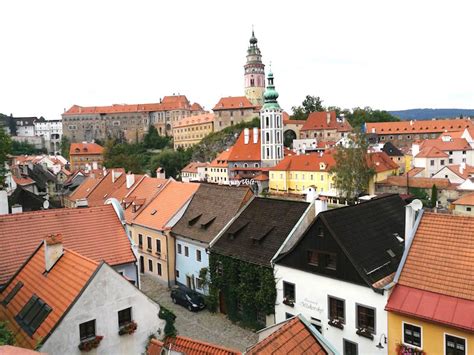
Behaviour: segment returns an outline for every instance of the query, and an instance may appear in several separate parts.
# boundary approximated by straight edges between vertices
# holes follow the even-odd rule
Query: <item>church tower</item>
[[[261,53],[257,43],[257,39],[254,34],[253,29],[249,47],[247,51],[247,62],[244,66],[245,72],[244,76],[245,82],[245,95],[250,102],[254,105],[259,106],[263,106],[263,95],[265,88],[265,75],[264,68],[265,66],[262,62]]]
[[[283,138],[283,119],[282,110],[277,102],[278,94],[275,88],[273,74],[270,69],[268,76],[268,83],[267,88],[264,94],[264,104],[260,111],[261,139],[261,158],[263,167],[272,167],[282,160],[284,155]]]

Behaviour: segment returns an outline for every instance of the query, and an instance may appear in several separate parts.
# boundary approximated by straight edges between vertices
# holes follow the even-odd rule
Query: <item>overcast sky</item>
[[[0,8],[0,112],[17,116],[44,116],[50,119],[58,119],[63,111],[74,104],[85,106],[157,102],[162,96],[180,93],[210,110],[221,96],[243,96],[243,67],[252,24],[266,65],[271,61],[280,104],[287,110],[301,102],[307,94],[320,96],[326,105],[345,107],[368,106],[381,109],[403,109],[423,107],[444,108],[474,108],[474,28],[473,21],[474,5],[467,1],[245,1],[39,1],[16,1],[1,1]]]

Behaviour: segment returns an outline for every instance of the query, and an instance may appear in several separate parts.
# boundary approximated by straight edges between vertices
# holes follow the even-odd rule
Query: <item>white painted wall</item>
[[[96,320],[96,335],[105,336],[98,347],[88,354],[139,354],[144,353],[148,337],[151,333],[162,334],[165,321],[158,318],[159,306],[127,281],[106,264],[104,264],[80,297],[53,333],[46,341],[39,351],[52,355],[75,354],[81,354],[78,348],[80,341],[79,324],[94,319]],[[118,336],[118,311],[132,306],[132,319],[136,321],[138,325],[135,334]]]
[[[206,251],[207,244],[181,237],[176,237],[176,245],[181,244],[181,254],[178,253],[178,246],[176,246],[176,269],[179,270],[179,277],[176,278],[177,282],[187,286],[186,277],[187,275],[194,279],[199,278],[200,270],[204,267],[209,267],[209,256]],[[196,287],[195,290],[201,293],[208,294],[208,289],[200,289]],[[201,262],[197,261],[197,256],[196,251],[201,250]],[[185,247],[188,247],[189,251],[189,256],[185,257]],[[195,282],[195,286],[197,286],[196,280]]]
[[[114,264],[113,269],[120,273],[121,272],[123,272],[124,276],[134,281],[136,286],[138,286],[138,271],[136,263],[127,263],[129,264],[115,265]]]
[[[451,183],[456,184],[460,184],[464,182],[466,180],[461,177],[460,177],[451,170],[449,168],[445,167],[436,173],[433,177],[434,178],[448,178]]]
[[[342,354],[343,350],[343,338],[358,344],[358,353],[362,355],[378,355],[387,354],[387,347],[384,343],[384,349],[376,348],[382,334],[387,334],[387,315],[384,309],[388,298],[388,292],[383,295],[376,293],[370,288],[306,272],[275,264],[275,272],[277,292],[275,311],[277,323],[285,320],[285,313],[296,315],[300,313],[311,322],[315,323],[311,317],[321,320],[323,336]],[[376,308],[375,319],[376,333],[373,340],[356,335],[356,303],[366,306]],[[343,330],[328,325],[328,295],[345,300],[345,325]],[[283,280],[295,284],[295,306],[291,307],[283,304]]]

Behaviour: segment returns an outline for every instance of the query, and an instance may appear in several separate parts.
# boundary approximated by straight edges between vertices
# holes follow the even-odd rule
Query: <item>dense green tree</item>
[[[306,120],[310,113],[320,111],[326,111],[322,104],[322,101],[319,96],[315,96],[307,95],[303,101],[301,106],[293,106],[292,109],[293,114],[291,116],[292,119],[301,120]]]
[[[69,159],[69,154],[71,142],[70,142],[69,138],[64,135],[63,135],[61,139],[60,146],[61,155],[66,159]]]
[[[107,168],[123,168],[128,172],[138,173],[141,174],[147,172],[148,163],[149,163],[150,156],[141,144],[117,143],[117,141],[113,139],[106,141],[104,152],[104,166]]]
[[[5,345],[14,345],[15,343],[15,339],[13,333],[8,329],[7,324],[6,322],[0,322],[0,346]]]
[[[144,137],[143,142],[144,147],[147,149],[163,149],[167,147],[171,147],[171,143],[172,141],[171,137],[159,135],[159,134],[155,126],[151,125],[150,126],[147,133]]]
[[[21,142],[13,140],[12,142],[11,149],[11,154],[14,155],[27,155],[40,154],[44,152],[44,150],[38,149],[33,145],[27,142]]]
[[[387,122],[400,121],[400,119],[383,110],[374,110],[370,107],[361,108],[357,107],[352,110],[352,112],[346,110],[345,113],[347,119],[353,128],[360,128],[364,123],[371,122]]]
[[[335,186],[346,199],[353,200],[360,194],[367,191],[370,179],[375,173],[373,169],[368,166],[367,151],[368,147],[368,143],[364,134],[359,132],[352,135],[348,146],[338,146],[334,156],[336,164],[330,171],[335,174],[334,178]]]
[[[154,175],[154,173],[158,167],[164,168],[167,177],[179,178],[180,173],[183,168],[191,161],[192,149],[185,149],[179,148],[176,150],[166,149],[152,157],[149,166]]]
[[[2,185],[4,181],[6,170],[5,165],[6,160],[7,162],[7,157],[11,152],[12,146],[12,142],[10,137],[4,130],[2,126],[0,126],[0,185]]]
[[[431,207],[434,208],[437,206],[438,194],[437,188],[435,184],[433,184],[431,194]]]

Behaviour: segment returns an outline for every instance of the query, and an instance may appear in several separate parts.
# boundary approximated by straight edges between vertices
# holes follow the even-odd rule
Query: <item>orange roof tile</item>
[[[196,115],[185,117],[180,120],[174,124],[173,128],[178,128],[190,126],[207,123],[214,122],[216,116],[212,113],[203,113],[205,114]]]
[[[234,145],[229,156],[228,161],[261,161],[260,131],[258,128],[257,141],[255,144],[254,139],[253,129],[249,129],[249,140],[248,144],[245,144],[245,130],[242,131]]]
[[[65,248],[64,253],[49,272],[45,274],[45,265],[44,244],[34,245],[32,257],[26,262],[1,294],[2,299],[21,281],[23,286],[9,303],[7,307],[1,307],[0,318],[9,320],[10,329],[14,332],[17,344],[26,348],[34,349],[38,341],[48,336],[50,332],[56,325],[72,303],[78,296],[99,265],[96,261],[87,258],[71,250]],[[14,318],[34,294],[47,304],[52,309],[31,338],[18,324]]]
[[[299,155],[288,155],[274,167],[271,168],[270,171],[329,171],[336,163],[332,155],[323,154],[322,156],[316,153],[309,153],[311,154]]]
[[[237,97],[224,97],[220,99],[213,109],[215,111],[222,110],[237,109],[241,109],[256,108],[256,106],[251,103],[245,96],[241,96]]]
[[[414,237],[398,281],[400,285],[406,286],[450,296],[474,301],[474,218],[445,214],[428,213],[424,212]]]
[[[385,134],[408,133],[439,133],[447,131],[458,131],[467,128],[473,127],[472,122],[468,119],[447,119],[443,120],[430,120],[410,121],[386,122],[366,123],[366,132],[369,133]]]
[[[423,188],[425,189],[430,188],[434,185],[436,185],[438,189],[455,189],[456,185],[450,183],[449,179],[445,178],[435,178],[413,177],[409,177],[408,180],[406,175],[404,176],[389,176],[387,179],[376,183],[378,184],[395,186],[402,187],[406,187],[408,182],[409,187],[418,188]]]
[[[433,147],[426,147],[421,149],[419,153],[414,157],[416,158],[439,158],[448,157],[448,154],[442,151],[436,147],[432,146]]]
[[[246,354],[251,355],[255,354],[264,355],[298,355],[302,354],[323,355],[329,354],[321,345],[318,340],[313,334],[299,318],[300,317],[294,317],[283,325],[277,330],[249,349]]]
[[[147,352],[148,355],[161,355],[161,349],[169,349],[187,355],[240,355],[241,352],[216,345],[182,336],[175,337],[167,337],[164,343],[154,340],[151,342]]]
[[[205,167],[209,166],[209,163],[191,162],[187,165],[187,166],[182,169],[181,172],[196,173],[197,173],[197,169],[200,167]]]
[[[331,130],[336,129],[337,131],[344,132],[351,131],[352,127],[346,119],[342,122],[337,122],[336,111],[332,111],[328,112],[312,112],[308,117],[300,131],[315,130]],[[329,123],[327,118],[329,114]]]
[[[195,183],[186,183],[169,180],[168,182],[160,191],[149,203],[145,208],[140,211],[133,221],[133,223],[159,230],[165,230],[169,221],[190,199],[199,187],[199,184]]]
[[[98,206],[103,205],[108,198],[112,197],[113,193],[126,183],[126,176],[125,171],[122,167],[118,169],[113,169],[109,170],[105,176],[100,180],[100,182],[93,187],[87,197],[88,206]]]
[[[202,111],[203,109],[201,105],[197,103],[193,103],[191,106],[191,110],[194,111]]]
[[[96,185],[101,181],[101,178],[97,178],[92,176],[87,176],[83,181],[70,195],[65,198],[71,201],[74,201],[80,199],[86,198],[91,192]]]
[[[135,257],[132,251],[128,237],[112,205],[106,205],[101,207],[70,209],[60,209],[29,212],[7,215],[0,215],[0,275],[0,284],[4,284],[34,250],[37,245],[46,235],[57,234],[62,234],[65,247],[71,248],[85,256],[96,261],[104,260],[111,265],[116,265],[135,262]]]
[[[368,162],[367,162],[369,167],[375,170],[376,173],[392,170],[398,169],[399,167],[396,163],[391,160],[387,153],[383,152],[375,152],[367,154],[367,158]]]
[[[471,176],[474,175],[474,166],[466,165],[463,169],[461,174],[461,167],[458,163],[457,165],[450,165],[445,167],[450,170],[457,175],[462,178],[466,179]]]
[[[470,193],[470,194],[465,195],[458,199],[453,202],[454,205],[461,205],[474,206],[474,193]]]
[[[232,148],[230,148],[218,154],[216,158],[210,163],[209,167],[218,167],[227,168],[228,166],[228,160],[230,156]]]
[[[421,142],[421,148],[430,147],[435,147],[442,151],[448,151],[469,150],[473,150],[465,138],[452,138],[448,141],[443,140],[441,139],[426,139]]]
[[[101,146],[95,143],[71,143],[70,148],[70,155],[74,156],[77,155],[92,155],[103,154],[103,152],[104,148]]]
[[[13,176],[13,179],[17,185],[25,186],[28,185],[35,184],[35,181],[28,177],[19,177]]]
[[[406,173],[409,177],[414,177],[426,169],[422,168],[415,168],[417,167],[413,168]]]

